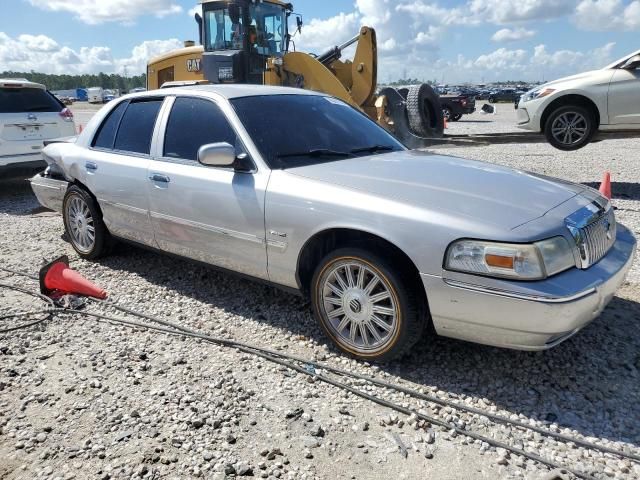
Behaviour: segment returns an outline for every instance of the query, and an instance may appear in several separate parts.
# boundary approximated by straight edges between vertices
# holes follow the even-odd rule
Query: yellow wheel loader
[[[202,13],[195,16],[199,29],[200,45],[196,46],[191,42],[185,42],[185,47],[151,59],[148,64],[147,79],[148,89],[195,83],[227,84],[242,83],[296,87],[330,94],[361,110],[412,148],[428,145],[429,139],[443,137],[443,117],[438,95],[426,84],[413,86],[400,91],[388,87],[377,92],[377,50],[376,33],[373,28],[362,27],[358,35],[342,45],[334,47],[319,56],[295,51],[294,35],[290,35],[288,26],[292,16],[296,19],[297,33],[302,30],[302,18],[294,13],[292,5],[278,0],[201,0]],[[342,60],[343,49],[356,45],[354,59]]]

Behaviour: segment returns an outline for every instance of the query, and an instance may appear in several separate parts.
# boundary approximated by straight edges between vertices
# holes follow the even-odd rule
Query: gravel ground
[[[294,479],[543,478],[549,468],[445,430],[408,418],[333,387],[247,354],[204,343],[77,318],[57,318],[52,322],[0,337],[0,478],[231,478],[235,476]],[[380,366],[349,360],[330,346],[314,321],[307,302],[298,297],[180,260],[122,245],[109,257],[94,263],[80,260],[63,238],[61,216],[41,210],[24,182],[0,183],[0,265],[36,273],[43,259],[69,254],[74,268],[109,291],[117,303],[165,318],[219,337],[230,338],[310,358],[422,391],[614,448],[640,452],[640,338],[635,334],[640,313],[640,267],[637,259],[627,282],[601,317],[579,334],[551,351],[535,353],[504,350],[441,338],[426,338],[407,359]],[[473,147],[437,147],[438,152],[480,159],[588,183],[598,183],[605,169],[611,170],[619,220],[640,234],[640,154],[631,139],[600,142],[575,153],[560,153],[543,143],[507,144]],[[511,444],[601,478],[640,479],[640,464],[545,438],[538,434],[491,423],[482,417],[427,404],[397,393],[354,381],[356,388]],[[471,115],[450,126],[449,133],[513,131],[514,112],[510,105],[500,105],[497,116]],[[37,309],[43,304],[25,295],[0,289],[1,313]],[[0,273],[0,281],[35,289],[37,282]],[[92,305],[94,311],[109,311]]]

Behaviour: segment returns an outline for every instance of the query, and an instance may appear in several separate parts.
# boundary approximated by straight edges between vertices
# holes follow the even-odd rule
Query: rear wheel
[[[63,202],[63,219],[67,235],[74,249],[84,259],[95,259],[107,253],[110,242],[110,236],[102,220],[102,216],[92,196],[80,187],[73,185],[67,190]]]
[[[567,151],[580,149],[589,143],[596,129],[596,124],[594,116],[592,112],[585,108],[580,106],[563,106],[553,111],[549,116],[544,126],[544,133],[549,143],[553,146],[558,149]]]
[[[425,322],[421,315],[421,299],[415,288],[397,268],[398,262],[393,263],[359,248],[344,248],[332,252],[321,261],[312,279],[312,302],[315,316],[327,334],[342,351],[359,359],[367,360],[386,361],[403,355],[421,338]]]
[[[442,115],[442,109],[439,97],[435,91],[426,83],[421,85],[414,85],[409,88],[406,100],[406,110],[409,127],[414,134],[423,137],[442,137],[444,128],[444,119]]]

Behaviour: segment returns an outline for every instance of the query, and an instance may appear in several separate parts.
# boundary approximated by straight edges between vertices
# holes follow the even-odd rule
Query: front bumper
[[[572,269],[545,280],[537,282],[511,282],[514,288],[508,289],[488,288],[482,284],[482,279],[478,277],[476,282],[455,280],[430,275],[420,274],[428,296],[431,314],[436,331],[441,335],[484,344],[522,350],[542,350],[550,348],[570,337],[600,315],[624,280],[633,260],[636,248],[636,240],[629,230],[619,224],[616,242],[604,258],[586,270]],[[526,285],[525,289],[519,287]]]

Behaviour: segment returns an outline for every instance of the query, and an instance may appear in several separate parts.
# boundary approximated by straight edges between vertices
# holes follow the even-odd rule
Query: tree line
[[[5,71],[0,73],[0,78],[25,78],[30,81],[43,84],[50,90],[66,90],[80,88],[101,87],[105,89],[118,89],[122,92],[127,91],[139,87],[146,87],[146,74],[135,76],[125,77],[118,74],[107,74],[103,73],[95,74],[69,75],[48,74],[33,72],[21,72]]]

